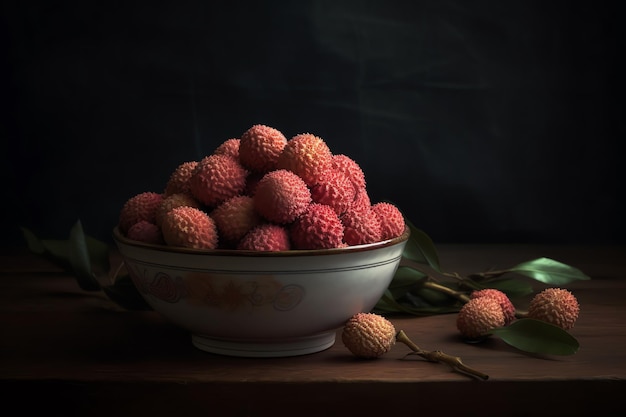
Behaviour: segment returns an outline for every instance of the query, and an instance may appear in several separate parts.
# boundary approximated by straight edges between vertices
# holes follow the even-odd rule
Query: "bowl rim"
[[[411,233],[408,225],[405,225],[405,230],[401,235],[394,238],[368,244],[355,245],[338,248],[305,250],[299,249],[293,249],[285,251],[259,251],[232,249],[201,249],[170,246],[162,244],[152,244],[130,239],[124,236],[119,229],[119,225],[113,228],[113,239],[116,243],[143,249],[159,252],[206,256],[206,255],[215,256],[259,257],[283,257],[306,256],[337,255],[348,253],[374,251],[372,250],[393,246],[400,243],[408,241]]]

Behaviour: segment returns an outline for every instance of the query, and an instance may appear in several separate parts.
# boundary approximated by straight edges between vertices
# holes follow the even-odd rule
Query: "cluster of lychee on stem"
[[[493,288],[472,289],[468,292],[456,290],[437,282],[438,276],[455,278],[463,285],[469,281],[456,274],[442,273],[407,259],[403,259],[402,264],[417,270],[427,275],[427,280],[420,282],[420,287],[440,292],[463,303],[458,315],[457,322],[458,329],[466,339],[478,340],[487,336],[494,329],[509,325],[519,318],[528,318],[541,321],[565,330],[571,329],[577,320],[580,311],[578,300],[570,291],[562,288],[547,288],[535,295],[531,300],[527,311],[519,310],[504,292]],[[494,270],[472,275],[482,279],[499,276],[511,270]],[[582,278],[588,278],[582,274]],[[562,265],[567,268],[572,267]]]

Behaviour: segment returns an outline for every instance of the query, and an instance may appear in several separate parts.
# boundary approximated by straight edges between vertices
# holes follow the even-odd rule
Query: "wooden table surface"
[[[621,415],[626,387],[626,247],[596,246],[469,245],[439,245],[438,249],[444,271],[464,274],[511,266],[543,255],[579,268],[593,279],[568,285],[581,304],[580,318],[570,333],[580,341],[580,350],[572,356],[535,356],[522,353],[494,337],[481,344],[462,343],[455,326],[456,314],[427,317],[391,316],[390,320],[423,349],[438,350],[460,357],[465,363],[489,375],[489,381],[479,381],[451,371],[449,366],[410,356],[408,347],[397,343],[387,355],[375,360],[358,360],[342,345],[339,328],[335,345],[324,352],[289,358],[237,358],[210,354],[192,347],[190,335],[150,311],[125,311],[99,293],[82,292],[71,275],[22,249],[5,250],[0,259],[0,397],[4,410],[17,406],[21,413],[44,412],[48,415],[129,415],[302,416],[403,415],[426,416],[466,415],[489,416],[567,415],[596,416]]]

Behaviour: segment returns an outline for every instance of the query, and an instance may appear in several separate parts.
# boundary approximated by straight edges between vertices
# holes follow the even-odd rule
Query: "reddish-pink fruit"
[[[341,172],[331,169],[324,173],[316,184],[310,187],[312,200],[314,202],[325,204],[332,207],[339,216],[351,207],[356,195],[355,187],[347,176]]]
[[[168,196],[164,198],[157,208],[156,213],[156,224],[160,226],[164,217],[167,212],[176,207],[187,206],[199,208],[200,204],[191,194],[183,193],[176,193]]]
[[[270,223],[266,223],[255,227],[248,232],[240,241],[236,249],[244,250],[261,251],[285,251],[291,249],[288,230],[283,226]]]
[[[301,178],[291,171],[283,170],[276,170],[266,174],[258,183],[254,195],[254,204],[255,208],[260,215],[271,222],[282,224],[291,223],[306,210],[311,201],[310,190]]]
[[[392,239],[401,235],[405,229],[405,224],[403,215],[395,205],[385,202],[380,202],[372,205],[372,209],[377,215],[381,223],[381,239],[383,240]]]
[[[356,189],[362,189],[366,188],[366,184],[365,177],[364,173],[358,163],[351,158],[345,155],[341,154],[336,154],[338,155],[333,155],[331,167],[334,169],[344,173],[351,181],[354,185]]]
[[[125,202],[120,212],[118,224],[120,229],[123,234],[126,234],[131,227],[140,221],[144,220],[150,223],[156,224],[156,210],[163,199],[163,195],[155,192],[143,192],[132,197]]]
[[[210,207],[214,207],[230,198],[240,194],[245,190],[248,171],[242,167],[240,163],[232,157],[227,155],[213,154],[204,158],[199,162],[197,167],[190,179],[191,192],[195,198],[203,204]]]
[[[130,227],[128,231],[126,236],[130,239],[146,243],[153,244],[164,244],[160,228],[156,225],[144,220],[142,220]]]
[[[279,130],[265,125],[258,124],[253,126],[243,133],[240,139],[239,152],[240,161],[242,165],[253,172],[266,173],[276,169],[278,159],[284,148],[287,143],[287,139]]]
[[[339,217],[331,207],[323,204],[315,203],[311,203],[303,214],[298,217],[290,226],[290,236],[294,248],[299,249],[325,249],[342,247],[343,243],[343,225]]]
[[[457,316],[457,328],[464,337],[471,340],[480,339],[489,335],[493,329],[504,326],[505,322],[504,314],[500,305],[495,299],[488,297],[481,297],[477,298],[472,298],[462,307]]]
[[[171,174],[165,187],[164,196],[180,193],[190,193],[190,185],[189,181],[198,163],[197,161],[190,161],[180,164]]]
[[[528,317],[531,318],[544,321],[568,330],[572,328],[577,320],[579,315],[580,307],[577,299],[571,292],[565,289],[555,288],[547,288],[534,296],[529,305]]]
[[[317,136],[308,133],[304,133],[295,136],[288,141],[278,159],[277,164],[277,169],[285,169],[295,173],[302,178],[307,185],[311,186],[317,183],[322,174],[330,168],[332,163],[332,153],[324,140]]]
[[[372,359],[377,358],[390,351],[395,342],[396,331],[394,325],[387,319],[379,315],[372,313],[357,313],[348,320],[343,327],[342,336],[342,340],[347,349],[354,355],[360,358]]]
[[[359,210],[349,210],[341,216],[344,227],[344,241],[349,245],[356,245],[374,243],[381,240],[381,225],[377,215],[370,208]]]
[[[488,297],[493,299],[497,301],[502,309],[505,317],[505,325],[512,323],[516,317],[515,315],[516,311],[515,307],[506,294],[496,289],[485,289],[473,291],[470,295],[471,298]]]
[[[162,222],[162,231],[163,237],[167,245],[181,247],[204,249],[215,249],[218,244],[218,233],[214,221],[203,211],[193,207],[184,206],[174,208],[167,213]]]
[[[365,210],[369,210],[371,207],[371,201],[366,189],[363,188],[356,191],[355,197],[351,205],[350,209],[356,211]]]
[[[220,238],[221,244],[235,244],[250,230],[261,223],[261,218],[254,208],[254,204],[253,197],[242,195],[233,197],[220,204],[211,212],[210,216],[215,222]]]
[[[237,160],[239,160],[239,155],[240,139],[236,138],[230,138],[225,141],[221,144],[215,149],[214,154],[218,154],[231,156]]]

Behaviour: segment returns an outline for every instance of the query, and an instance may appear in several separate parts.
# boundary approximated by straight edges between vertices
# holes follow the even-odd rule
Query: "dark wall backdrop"
[[[621,142],[624,138],[624,16],[617,2],[545,1],[291,1],[245,2],[213,0],[144,7],[112,2],[4,2],[2,19],[3,55],[2,111],[3,245],[22,241],[19,226],[28,227],[43,237],[65,238],[74,222],[80,218],[87,233],[108,241],[124,200],[142,191],[161,191],[172,170],[182,162],[201,159],[227,138],[236,137],[255,123],[271,124],[289,137],[308,131],[324,138],[335,153],[347,153],[363,166],[372,200],[394,200],[413,222],[438,242],[624,243]]]

